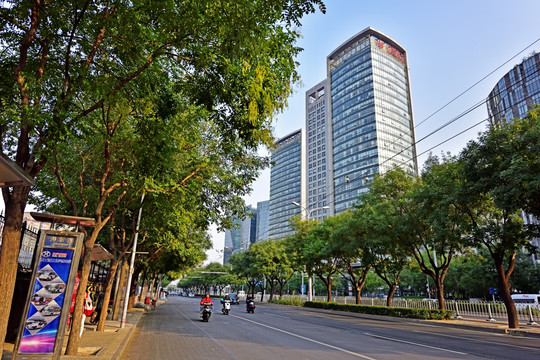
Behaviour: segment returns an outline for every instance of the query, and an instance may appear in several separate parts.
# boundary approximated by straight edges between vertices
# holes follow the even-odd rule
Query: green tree
[[[460,155],[464,168],[465,185],[460,199],[463,212],[469,216],[472,224],[472,238],[478,246],[486,246],[494,263],[497,273],[499,293],[507,309],[509,328],[519,328],[517,313],[511,294],[510,276],[514,270],[517,250],[530,247],[530,241],[535,232],[532,225],[524,226],[521,214],[523,208],[536,216],[540,215],[537,211],[540,171],[538,154],[540,139],[540,110],[536,109],[530,112],[526,119],[516,119],[505,125],[495,125],[480,135],[478,139],[470,142]]]
[[[317,4],[324,13],[324,6],[320,0],[222,1],[144,1],[135,3],[116,1],[105,3],[78,0],[57,2],[22,1],[5,1],[0,4],[0,52],[0,76],[4,80],[0,86],[0,150],[9,156],[32,177],[37,176],[49,160],[52,151],[71,132],[75,133],[86,124],[88,116],[116,102],[116,98],[130,99],[153,91],[152,85],[175,83],[175,90],[191,103],[199,105],[212,112],[211,119],[220,130],[224,143],[240,140],[243,145],[254,149],[260,144],[271,144],[270,118],[283,108],[292,88],[290,84],[298,79],[294,58],[300,49],[293,44],[300,35],[293,27],[303,15],[314,11]],[[0,255],[0,297],[8,302],[12,298],[23,213],[30,187],[3,189],[6,212],[2,251]],[[9,309],[0,309],[0,338],[3,344]],[[68,354],[77,352],[71,345]]]
[[[399,206],[400,202],[405,202],[406,191],[413,185],[412,181],[400,170],[388,173],[384,176],[377,176],[371,184],[369,192],[360,197],[359,204],[355,210],[354,214],[366,232],[364,242],[363,260],[372,267],[374,272],[384,281],[388,288],[387,306],[391,306],[394,294],[399,282],[399,278],[405,266],[409,261],[409,251],[402,243],[410,236],[411,232],[409,228],[403,226],[406,221],[404,216],[406,212]]]
[[[358,213],[358,209],[353,212],[348,211],[335,216],[339,225],[331,234],[331,241],[330,245],[334,247],[333,251],[340,260],[340,264],[338,270],[346,280],[351,282],[354,287],[356,296],[356,304],[361,304],[361,295],[363,286],[365,285],[366,277],[372,266],[372,258],[368,255],[366,237],[367,239],[367,228],[362,220],[363,218]]]
[[[254,243],[250,246],[250,250],[255,254],[255,263],[254,265],[266,279],[267,285],[270,285],[270,296],[269,300],[271,301],[275,293],[278,286],[280,290],[280,298],[283,294],[283,289],[294,273],[294,269],[291,265],[291,260],[286,251],[285,242],[284,240],[266,240],[266,241]]]
[[[431,156],[426,162],[422,175],[421,185],[415,189],[412,200],[416,204],[414,216],[418,219],[415,238],[410,240],[409,245],[421,271],[429,276],[434,280],[437,291],[437,297],[440,309],[445,309],[445,302],[444,281],[453,259],[456,254],[466,251],[470,245],[466,237],[469,226],[469,218],[461,212],[455,201],[456,190],[462,186],[463,180],[461,176],[461,164],[453,157],[445,157],[441,159]]]

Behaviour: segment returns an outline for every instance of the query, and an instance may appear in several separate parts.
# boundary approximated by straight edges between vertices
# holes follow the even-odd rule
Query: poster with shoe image
[[[33,288],[29,297],[25,319],[23,324],[17,351],[20,354],[51,354],[55,352],[55,346],[62,337],[65,326],[66,318],[70,305],[71,296],[66,297],[66,293],[71,295],[79,258],[83,234],[52,231],[48,231],[40,238],[41,246],[40,253],[35,270],[33,282]]]

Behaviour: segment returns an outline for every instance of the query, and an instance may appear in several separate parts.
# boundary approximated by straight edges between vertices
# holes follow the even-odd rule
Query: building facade
[[[233,221],[234,227],[225,232],[225,237],[223,253],[224,264],[228,264],[231,256],[235,253],[248,249],[251,243],[255,242],[256,236],[257,211],[250,206],[249,205],[247,210],[248,216],[244,219],[237,218]]]
[[[384,173],[396,166],[401,167],[414,176],[418,176],[413,115],[407,55],[405,49],[394,40],[382,33],[369,27],[354,36],[335,49],[327,58],[327,78],[306,92],[307,163],[307,206],[312,218],[320,218],[329,214],[340,213],[353,206],[360,195],[368,190],[369,181],[378,173]]]
[[[486,102],[491,125],[517,118],[524,118],[533,105],[540,103],[540,54],[533,53],[520,64],[516,66],[501,78],[497,84],[490,93]]]
[[[292,216],[301,214],[305,209],[293,204],[294,201],[298,204],[305,204],[305,160],[305,134],[303,130],[298,130],[277,141],[275,150],[271,154],[272,165],[270,179],[269,221],[268,230],[268,237],[274,239],[282,238],[292,233],[289,220]]]
[[[257,202],[257,215],[256,236],[256,242],[267,240],[269,236],[269,201]]]
[[[306,217],[313,219],[321,219],[333,213],[333,201],[330,201],[329,195],[333,193],[332,150],[332,126],[327,104],[328,104],[328,83],[326,79],[306,92],[306,137],[307,155],[306,168],[307,190],[307,210]]]

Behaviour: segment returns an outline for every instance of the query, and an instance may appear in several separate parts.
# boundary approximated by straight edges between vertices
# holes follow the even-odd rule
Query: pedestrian
[[[81,322],[80,337],[81,337],[84,330],[84,326],[85,322],[87,316],[91,316],[93,311],[93,304],[92,299],[90,295],[92,291],[93,290],[91,286],[88,286],[85,293],[85,298],[83,306],[82,323]]]
[[[97,324],[99,321],[99,317],[102,310],[104,299],[104,293],[103,291],[99,293],[99,294],[96,301],[96,304],[91,321],[89,321],[93,324],[97,325]]]

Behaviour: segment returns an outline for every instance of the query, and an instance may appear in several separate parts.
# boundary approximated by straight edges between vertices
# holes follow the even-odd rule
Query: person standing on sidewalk
[[[83,306],[82,322],[80,332],[80,336],[78,337],[82,337],[82,334],[84,330],[84,326],[85,322],[87,316],[91,316],[93,311],[93,306],[92,299],[90,295],[92,291],[92,287],[88,286],[85,293],[85,300]]]

